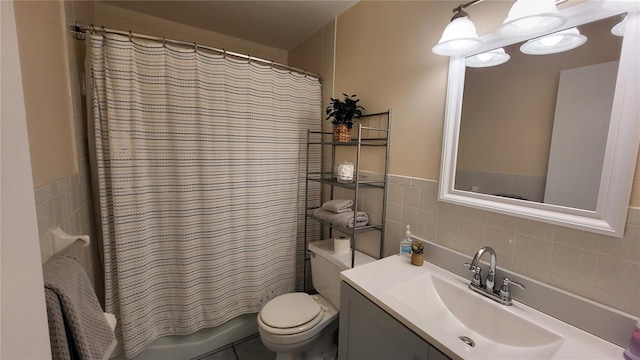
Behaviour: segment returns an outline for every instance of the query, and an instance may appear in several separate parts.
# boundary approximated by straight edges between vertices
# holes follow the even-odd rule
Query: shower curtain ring
[[[197,54],[198,50],[198,45],[195,41],[193,44],[194,46],[194,50]]]
[[[164,37],[162,37],[162,43],[163,47],[166,47],[166,38]]]
[[[129,30],[129,40],[132,41],[133,35],[131,30]]]
[[[91,32],[95,32],[95,26],[92,24],[91,23],[89,29]]]
[[[103,26],[101,26],[101,29],[102,35],[106,35],[105,34],[106,30],[105,32],[105,27]]]
[[[249,54],[248,56],[248,64],[251,65],[252,59],[252,58]]]
[[[288,72],[291,73],[292,72],[292,68],[291,65],[288,65]]]
[[[223,55],[223,59],[226,59],[227,53],[225,49],[222,49]]]

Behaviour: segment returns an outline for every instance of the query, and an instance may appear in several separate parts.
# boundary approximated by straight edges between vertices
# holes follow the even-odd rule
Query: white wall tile
[[[482,224],[475,222],[465,220],[461,220],[460,223],[459,248],[458,250],[470,256],[472,256],[476,253],[478,249],[485,245],[484,241],[485,231],[486,227]]]
[[[515,260],[516,264],[524,264],[541,270],[550,268],[552,259],[553,249],[553,242],[530,236],[518,234],[515,252]]]
[[[403,186],[391,183],[388,186],[388,196],[387,200],[399,203],[402,203],[403,199]]]
[[[628,224],[636,225],[640,226],[640,207],[630,207],[628,213]]]
[[[58,192],[58,187],[56,181],[51,183],[47,184],[37,187],[34,191],[36,205],[37,205],[55,196]]]
[[[606,236],[572,229],[568,228],[558,227],[555,233],[554,240],[555,243],[569,246],[594,252],[598,252],[599,250],[601,241],[607,238]]]
[[[424,211],[437,212],[438,210],[438,199],[436,190],[426,189],[420,189],[420,198],[419,209]]]
[[[402,204],[394,202],[388,202],[387,205],[387,218],[394,221],[401,222],[402,220]]]
[[[405,205],[411,206],[417,208],[419,207],[420,203],[420,189],[408,186],[403,187],[403,196],[402,203]]]
[[[480,224],[486,224],[487,214],[486,212],[481,210],[470,208],[465,207],[461,207],[460,212],[460,218],[467,221],[474,222]]]
[[[487,213],[487,225],[506,230],[516,232],[518,224],[518,219],[513,217],[500,214],[492,213]]]
[[[410,225],[412,229],[418,230],[418,219],[419,211],[417,208],[409,206],[403,205],[402,208],[402,224],[404,224],[406,229],[406,225]]]
[[[437,220],[437,225],[436,236],[435,241],[440,244],[449,248],[457,250],[459,247],[459,229],[460,231],[459,219],[455,217],[451,217],[442,215],[438,215]]]
[[[497,227],[487,226],[485,230],[484,242],[485,246],[491,246],[499,257],[515,258],[516,239],[516,235],[515,231],[505,230]]]
[[[623,238],[615,238],[611,237],[601,238],[600,243],[600,253],[603,254],[619,257],[631,262],[640,263],[640,226],[628,225],[627,224]],[[638,278],[640,278],[640,271],[639,274]]]
[[[442,202],[438,202],[438,214],[443,216],[450,217],[459,218],[460,216],[460,211],[461,207],[451,204]]]
[[[547,240],[552,241],[555,235],[556,227],[553,225],[548,224],[530,220],[520,219],[518,223],[518,234],[522,234]]]
[[[598,257],[596,253],[590,252],[585,250],[559,244],[554,244],[551,268],[551,279],[556,275],[560,275],[565,278],[571,279],[588,284],[592,284],[595,278],[595,274]]]
[[[38,227],[38,233],[42,234],[43,233],[49,231],[54,225],[54,216],[52,207],[51,200],[48,200],[43,202],[36,206],[37,223]]]
[[[423,179],[416,178],[412,178],[411,181],[411,186],[416,188],[429,190],[436,191],[438,190],[438,184],[437,182]]]
[[[418,226],[416,235],[420,237],[425,239],[432,240],[436,238],[437,226],[437,218],[436,213],[428,211],[419,210],[418,217]]]

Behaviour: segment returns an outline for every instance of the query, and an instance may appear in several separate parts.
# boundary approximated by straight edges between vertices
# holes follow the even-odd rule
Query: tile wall
[[[80,183],[80,175],[75,174],[35,188],[36,211],[40,244],[42,264],[51,258],[53,253],[50,231],[59,226],[66,232],[73,235],[90,235],[92,242],[95,239],[89,190],[86,182]],[[95,289],[94,263],[90,251],[84,251],[83,256],[83,265]]]
[[[487,245],[495,249],[498,256],[498,266],[515,272],[636,316],[640,316],[640,227],[640,208],[630,207],[624,238],[621,239],[459,206],[438,201],[438,181],[391,175],[387,203],[385,257],[397,253],[400,241],[404,235],[405,224],[410,224],[415,235],[471,256],[481,247]]]

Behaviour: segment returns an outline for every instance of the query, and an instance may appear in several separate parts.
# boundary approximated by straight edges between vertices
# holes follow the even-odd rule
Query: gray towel
[[[79,263],[74,259],[62,256],[56,256],[43,265],[43,273],[48,315],[51,345],[53,359],[63,359],[104,360],[108,359],[116,344],[113,332],[108,324],[85,271]]]
[[[353,201],[348,199],[337,199],[333,200],[330,200],[322,204],[322,208],[325,210],[336,213],[353,212],[351,208]]]
[[[349,212],[336,213],[324,210],[323,208],[319,208],[314,211],[313,215],[335,226],[339,226],[347,228],[354,228],[354,215],[353,211]],[[359,227],[366,226],[369,221],[368,215],[364,212],[358,211],[356,215],[355,227]]]

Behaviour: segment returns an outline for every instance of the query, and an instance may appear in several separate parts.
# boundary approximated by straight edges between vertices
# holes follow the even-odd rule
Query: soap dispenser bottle
[[[400,242],[400,251],[399,255],[409,258],[411,255],[411,244],[412,246],[411,236],[410,225],[407,225],[406,228],[405,235],[404,239]]]
[[[629,360],[640,360],[640,320],[639,318],[632,333],[631,338],[629,344],[627,348],[624,352],[624,359]]]

